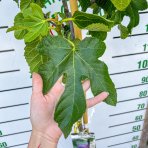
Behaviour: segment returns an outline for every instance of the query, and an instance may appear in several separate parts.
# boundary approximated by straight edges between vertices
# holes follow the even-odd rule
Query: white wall
[[[125,40],[117,39],[112,39],[120,34],[115,27],[107,40],[107,50],[103,58],[108,65],[111,76],[116,85],[118,92],[118,103],[116,108],[114,107],[108,106],[104,103],[102,103],[95,108],[90,111],[91,118],[90,121],[90,127],[92,132],[95,132],[96,138],[97,148],[106,148],[110,147],[121,148],[134,148],[138,147],[139,140],[133,141],[133,136],[139,136],[138,139],[140,139],[141,130],[142,130],[143,121],[135,122],[135,117],[141,115],[144,120],[144,115],[147,102],[147,97],[143,98],[144,99],[139,98],[139,93],[142,91],[147,91],[148,89],[146,84],[142,84],[141,80],[143,76],[147,76],[147,67],[144,69],[138,69],[138,62],[141,60],[147,60],[147,53],[143,54],[144,50],[143,45],[148,44],[145,25],[147,25],[148,23],[146,18],[148,17],[148,13],[139,15],[141,16],[140,26],[133,30],[133,34],[135,35]],[[6,28],[1,26],[12,26],[14,17],[18,11],[17,6],[12,0],[2,0],[0,3],[0,130],[3,134],[0,138],[0,143],[6,142],[9,148],[10,147],[26,148],[29,139],[31,128],[29,117],[29,106],[31,91],[31,80],[28,67],[25,60],[24,55],[23,57],[24,51],[23,49],[24,47],[23,41],[18,41],[14,39],[13,33],[5,34]],[[70,137],[66,141],[62,138],[58,147],[59,148],[72,148],[71,141]],[[60,2],[55,0],[55,3],[48,7],[48,9],[61,8]],[[138,126],[141,128],[134,132],[133,130],[134,126]],[[138,107],[138,104],[145,104],[144,109]],[[88,93],[88,97],[91,95]],[[120,57],[116,57],[120,55]]]

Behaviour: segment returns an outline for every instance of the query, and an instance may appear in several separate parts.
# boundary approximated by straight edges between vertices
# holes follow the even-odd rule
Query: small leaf
[[[146,10],[148,7],[148,1],[146,0],[132,0],[132,4],[139,10]]]
[[[104,32],[99,31],[101,32],[97,31],[89,31],[89,34],[93,37],[97,38],[102,41],[104,41],[106,39],[107,35],[107,34],[108,33]]]
[[[90,14],[82,12],[76,11],[73,16],[74,20],[73,20],[76,25],[81,29],[87,29],[91,31],[93,30],[94,31],[110,31],[111,27],[113,27],[114,24],[113,21],[111,21],[95,14]]]
[[[125,13],[124,15],[122,11],[116,11],[112,17],[111,20],[114,20],[114,24],[117,25],[117,24],[121,24],[121,22],[122,22],[125,15]]]
[[[30,72],[32,73],[34,72],[38,72],[39,66],[42,64],[46,63],[48,60],[48,58],[46,56],[40,55],[38,51],[36,51],[36,47],[39,43],[40,41],[41,40],[37,39],[36,40],[27,44],[26,45],[25,49],[25,53],[24,55],[27,62],[30,68]]]
[[[130,5],[129,5],[126,11],[126,15],[130,17],[130,21],[127,27],[129,29],[129,33],[131,33],[132,29],[138,25],[139,23],[139,18],[140,20],[139,16],[140,17],[137,8],[136,10],[132,4]]]
[[[48,27],[48,22],[45,20],[44,15],[40,6],[36,5],[38,4],[31,3],[29,8],[25,9],[23,12],[18,14],[15,19],[14,26],[8,29],[7,31],[11,31],[15,30],[18,32],[15,32],[15,37],[19,39],[25,39],[25,42],[30,42],[41,36],[42,37],[47,35],[49,30]]]
[[[16,30],[14,33],[15,38],[19,40],[23,39],[25,35],[26,35],[28,31],[26,30]]]
[[[30,4],[35,1],[33,0],[21,0],[20,4],[20,8],[22,11],[28,8],[29,6],[30,8]]]
[[[91,4],[90,0],[84,0],[86,1],[82,0],[79,0],[80,6],[82,7],[82,11],[84,11],[84,13],[87,9],[87,8],[91,6]]]
[[[66,75],[65,86],[65,90],[62,96],[59,101],[55,111],[55,120],[58,124],[66,138],[68,136],[71,130],[74,123],[81,118],[83,114],[86,110],[86,101],[84,93],[81,82],[84,78],[84,77],[89,79],[91,84],[91,88],[94,95],[95,96],[104,91],[109,92],[109,97],[104,101],[108,104],[112,105],[116,105],[117,101],[117,96],[114,84],[113,83],[109,76],[108,71],[106,64],[99,60],[98,61],[98,57],[102,56],[105,50],[105,44],[101,41],[96,38],[86,38],[81,41],[77,41],[75,44],[70,41],[65,39],[60,36],[46,36],[38,46],[37,49],[40,53],[49,57],[53,57],[47,63],[40,66],[39,71],[43,79],[43,83],[44,85],[43,89],[44,95],[50,90],[62,74]]]
[[[47,24],[42,23],[42,24],[35,25],[31,30],[30,28],[30,31],[24,36],[25,42],[31,42],[32,41],[41,35],[42,36],[46,36],[48,32],[48,24],[46,23]]]
[[[24,17],[22,13],[21,12],[19,13],[15,16],[14,22],[14,26],[12,26],[12,27],[7,29],[7,32],[14,31],[14,34],[15,38],[19,40],[24,38],[24,37],[27,33],[28,31],[27,30],[28,28],[24,26],[21,26],[22,22],[24,19]]]
[[[35,3],[39,5],[40,7],[44,7],[46,2],[48,1],[44,0],[21,0],[20,5],[21,11],[23,11],[28,8],[29,8],[31,3]]]
[[[118,25],[118,29],[119,29],[121,34],[121,38],[124,39],[128,37],[129,36],[129,32],[127,27],[126,27],[121,24]]]
[[[90,31],[100,31],[107,32],[111,30],[112,29],[107,26],[103,24],[99,23],[95,23],[95,24],[88,25],[85,29],[89,30]]]
[[[116,9],[115,8],[111,1],[112,0],[95,0],[95,1],[99,8],[101,7],[105,12],[107,16],[107,18],[109,18],[113,15],[111,14],[114,13]]]
[[[16,30],[23,30],[27,29],[27,27],[19,26],[13,26],[10,28],[8,28],[6,32],[10,32]]]
[[[111,0],[111,1],[118,10],[123,11],[128,7],[131,2],[131,0]]]

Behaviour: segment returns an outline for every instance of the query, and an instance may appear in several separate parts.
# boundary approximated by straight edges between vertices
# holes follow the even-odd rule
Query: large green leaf
[[[47,35],[49,30],[48,27],[48,22],[45,20],[44,15],[40,6],[36,5],[38,4],[31,3],[29,8],[26,9],[17,15],[14,21],[14,26],[8,29],[7,31],[17,30],[16,31],[16,33],[15,33],[17,37],[18,38],[22,39],[23,37],[25,40],[25,42],[30,42],[34,40],[40,36],[45,36]]]
[[[74,22],[80,29],[86,29],[90,31],[110,31],[111,27],[113,27],[114,23],[111,21],[103,17],[99,16],[95,14],[91,14],[78,11],[76,11],[73,16]]]
[[[111,0],[111,1],[118,10],[123,11],[128,7],[131,2],[131,0]]]
[[[32,73],[34,72],[38,72],[39,66],[42,64],[46,63],[48,61],[48,57],[43,55],[40,55],[38,51],[36,51],[36,48],[40,41],[41,40],[37,39],[34,41],[26,44],[25,51],[24,55],[27,62],[30,68],[30,72]]]
[[[84,40],[80,41],[75,44],[65,39],[60,36],[50,37],[52,36],[46,36],[38,46],[37,49],[40,53],[49,57],[53,57],[49,61],[49,62],[40,66],[39,71],[43,79],[43,83],[44,85],[43,89],[44,95],[50,90],[61,75],[66,75],[65,86],[65,90],[56,108],[55,115],[55,119],[66,137],[67,137],[70,132],[73,125],[77,120],[81,118],[86,109],[86,103],[85,96],[83,91],[81,82],[85,76],[90,80],[91,84],[91,88],[94,95],[95,96],[104,91],[108,92],[110,93],[109,97],[105,100],[106,103],[112,105],[116,105],[117,97],[115,87],[112,81],[109,76],[108,71],[106,64],[97,59],[102,56],[106,48],[104,43],[96,38],[85,38]]]

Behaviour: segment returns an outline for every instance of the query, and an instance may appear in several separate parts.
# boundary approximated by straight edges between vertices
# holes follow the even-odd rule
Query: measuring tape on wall
[[[134,29],[132,35],[125,40],[121,40],[119,36],[119,31],[114,27],[107,40],[107,50],[103,57],[103,59],[109,67],[109,71],[117,89],[118,95],[118,103],[116,107],[109,106],[104,103],[99,104],[95,109],[95,114],[91,117],[90,126],[90,131],[95,132],[96,142],[97,148],[138,148],[141,138],[147,105],[148,93],[148,57],[147,59],[148,51],[148,10],[140,14],[141,19],[139,27]],[[13,18],[18,11],[17,5],[11,0],[2,0],[0,3],[0,41],[1,45],[0,54],[0,147],[4,148],[7,147],[11,147],[26,148],[28,143],[31,130],[31,127],[29,119],[29,101],[31,93],[31,81],[28,67],[23,56],[23,50],[24,46],[21,41],[14,40],[13,34],[6,34],[5,32],[8,27],[12,26],[13,22]],[[61,3],[59,0],[51,1],[47,5],[48,10],[53,9],[61,9]],[[72,148],[71,139],[67,141],[62,139],[58,148]],[[86,96],[91,97],[91,93],[89,91]],[[146,143],[145,139],[143,143]]]

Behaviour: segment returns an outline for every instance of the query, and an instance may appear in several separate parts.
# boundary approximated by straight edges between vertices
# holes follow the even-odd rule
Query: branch
[[[64,11],[67,18],[71,18],[72,17],[70,12],[69,11],[67,3],[67,0],[62,0],[63,5],[64,7]],[[75,38],[74,29],[72,21],[69,21],[70,29],[71,33],[71,37],[73,41]]]

